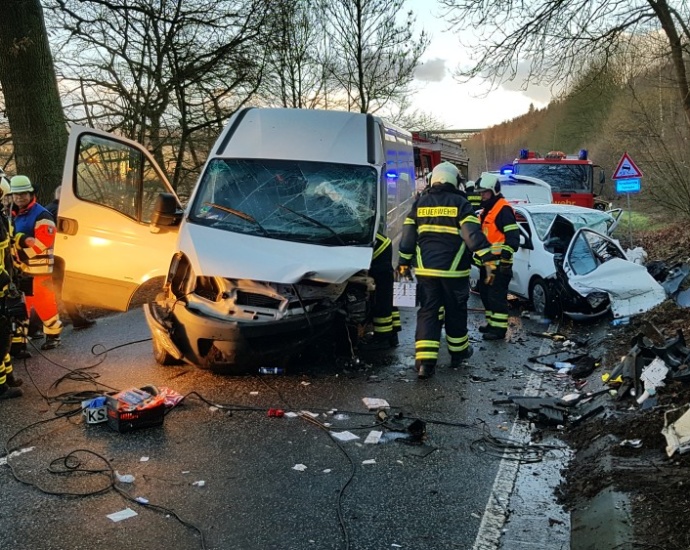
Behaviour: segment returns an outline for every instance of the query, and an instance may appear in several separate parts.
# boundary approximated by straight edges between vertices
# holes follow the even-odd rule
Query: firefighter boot
[[[478,327],[478,331],[483,334],[484,334],[490,331],[491,327],[488,325],[482,325]]]
[[[483,334],[483,340],[503,340],[506,335],[506,330],[493,327],[489,327],[489,330]]]
[[[421,361],[417,360],[415,364],[419,379],[428,379],[432,377],[435,372],[435,363],[428,361]]]
[[[466,349],[461,352],[457,353],[451,353],[451,361],[450,368],[458,368],[462,366],[463,362],[469,359],[473,354],[473,349],[470,345]]]
[[[9,387],[13,388],[17,388],[23,384],[23,379],[16,377],[15,378],[14,371],[6,376],[6,383]]]
[[[59,335],[47,335],[45,341],[41,346],[41,350],[49,350],[57,348],[61,345],[61,339]]]
[[[0,400],[14,398],[19,397],[23,395],[22,389],[15,387],[11,387],[6,383],[1,385],[0,386]]]

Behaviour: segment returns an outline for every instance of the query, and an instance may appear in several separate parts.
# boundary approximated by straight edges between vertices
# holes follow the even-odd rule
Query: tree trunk
[[[15,152],[17,172],[28,176],[34,184],[41,202],[49,202],[53,197],[53,191],[61,183],[68,135],[58,89],[53,61],[49,46],[40,0],[1,0],[0,5],[0,79]]]

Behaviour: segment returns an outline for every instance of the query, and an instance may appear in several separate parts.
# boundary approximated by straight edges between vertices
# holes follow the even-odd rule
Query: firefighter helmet
[[[10,181],[10,191],[12,194],[21,193],[34,192],[34,188],[30,180],[27,176],[21,175],[17,175],[12,177]]]
[[[10,183],[4,171],[0,168],[0,198],[9,194],[10,192]]]
[[[497,175],[489,173],[483,173],[479,179],[475,183],[475,190],[480,193],[486,191],[492,191],[492,195],[496,195],[500,193],[501,189],[500,181]]]
[[[432,172],[431,179],[431,185],[446,183],[452,184],[462,190],[464,189],[463,185],[464,181],[457,167],[449,162],[445,161],[435,166]]]

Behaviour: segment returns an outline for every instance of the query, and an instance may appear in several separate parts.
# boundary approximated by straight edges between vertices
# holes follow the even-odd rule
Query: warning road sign
[[[626,152],[622,157],[611,179],[637,178],[641,178],[643,175],[641,171]]]

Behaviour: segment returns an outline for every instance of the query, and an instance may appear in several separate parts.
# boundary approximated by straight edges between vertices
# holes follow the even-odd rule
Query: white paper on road
[[[290,418],[295,418],[299,416],[297,413],[288,411],[290,412],[285,412],[284,416]]]
[[[378,431],[372,430],[367,436],[364,442],[366,444],[377,444],[379,443],[383,433],[382,431]]]
[[[366,397],[362,399],[368,410],[375,410],[381,408],[390,408],[389,403],[385,399],[379,398],[370,398]]]
[[[136,512],[129,508],[125,508],[125,509],[118,512],[113,513],[105,516],[114,522],[118,522],[138,515]]]
[[[343,442],[346,442],[358,439],[360,437],[348,431],[339,432],[335,432],[331,431],[331,435],[336,439]]]
[[[376,464],[376,460],[374,459],[368,459],[361,462],[363,463],[361,464],[365,465]]]
[[[307,468],[307,466],[303,464],[296,464],[292,469],[299,471],[305,471]]]

